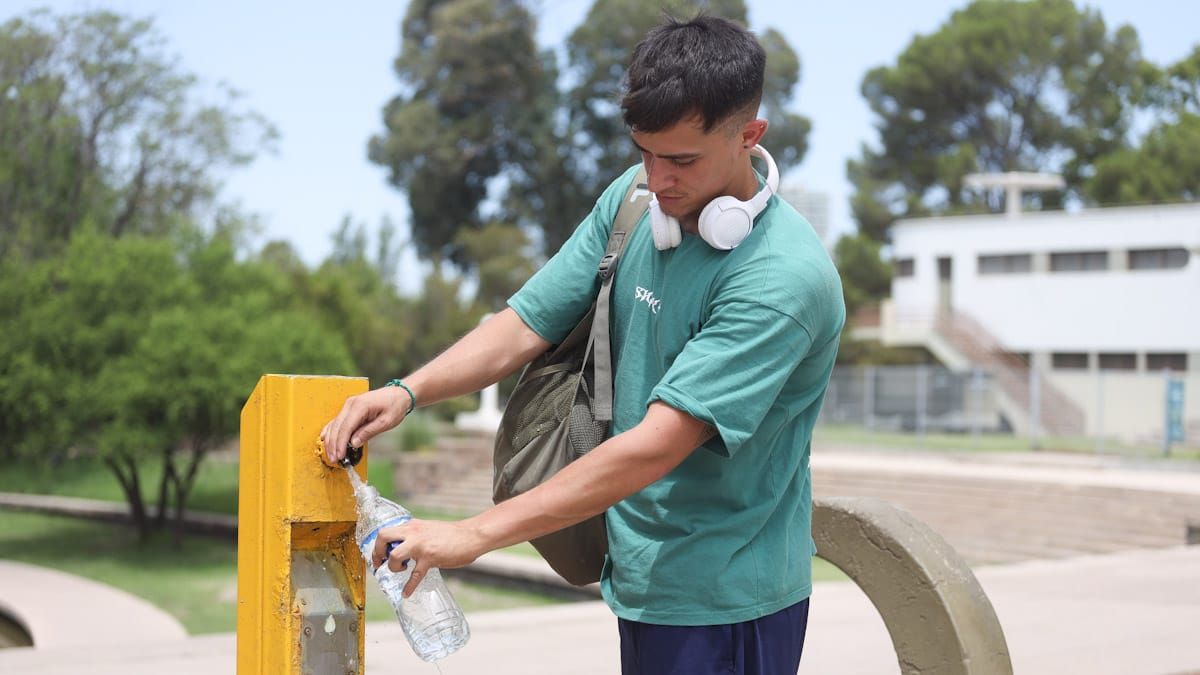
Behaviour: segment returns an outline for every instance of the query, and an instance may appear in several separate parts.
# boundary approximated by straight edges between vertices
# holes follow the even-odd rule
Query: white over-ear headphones
[[[699,215],[698,226],[700,237],[715,249],[730,250],[739,245],[750,233],[754,219],[766,206],[770,198],[778,189],[779,178],[776,164],[770,154],[759,144],[749,151],[764,160],[768,166],[767,184],[748,201],[743,201],[729,195],[719,196],[706,205]],[[649,206],[654,244],[660,252],[677,246],[682,242],[682,232],[678,220],[662,212],[656,197],[652,197]]]

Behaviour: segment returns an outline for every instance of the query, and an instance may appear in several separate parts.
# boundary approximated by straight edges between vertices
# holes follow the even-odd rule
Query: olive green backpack
[[[609,297],[620,254],[648,206],[650,193],[646,189],[644,171],[639,171],[621,204],[598,272],[602,285],[593,307],[565,339],[528,364],[509,398],[495,439],[493,497],[496,504],[534,488],[605,440],[612,417],[612,366],[609,327]],[[603,513],[577,524],[533,540],[532,544],[559,575],[575,586],[598,582],[607,552],[607,532]]]

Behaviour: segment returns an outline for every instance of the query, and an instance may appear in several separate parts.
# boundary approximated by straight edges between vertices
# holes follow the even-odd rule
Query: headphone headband
[[[777,166],[771,155],[760,145],[756,145],[750,150],[750,154],[764,160],[767,165],[768,170],[765,187],[754,195],[748,203],[755,212],[760,212],[764,209],[769,198],[778,191],[779,175]]]

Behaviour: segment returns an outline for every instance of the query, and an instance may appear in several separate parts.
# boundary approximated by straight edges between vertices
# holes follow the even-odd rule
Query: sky
[[[59,13],[109,9],[128,15],[152,18],[183,69],[210,83],[224,82],[243,92],[245,105],[267,117],[281,133],[275,152],[229,175],[222,195],[260,218],[263,228],[257,244],[274,239],[290,240],[306,263],[314,266],[327,256],[332,233],[346,214],[374,229],[385,214],[406,231],[409,213],[404,195],[387,184],[386,170],[366,160],[366,141],[382,130],[381,109],[399,88],[391,63],[399,51],[399,28],[406,2],[328,1],[181,0],[0,0],[0,22],[40,6]],[[811,2],[803,0],[748,0],[751,30],[779,29],[801,58],[801,77],[790,108],[812,119],[807,157],[782,177],[830,196],[830,227],[834,235],[854,229],[847,202],[852,191],[845,175],[845,161],[875,139],[871,115],[858,89],[865,73],[873,67],[892,64],[914,35],[935,32],[966,0],[851,0]],[[1145,57],[1161,65],[1183,59],[1200,40],[1200,1],[1186,0],[1086,0],[1078,3],[1099,10],[1111,30],[1125,22],[1137,29]],[[583,19],[593,0],[541,0],[537,5],[539,44],[558,46]],[[410,250],[401,258],[400,285],[407,292],[415,291],[421,278],[420,265]]]

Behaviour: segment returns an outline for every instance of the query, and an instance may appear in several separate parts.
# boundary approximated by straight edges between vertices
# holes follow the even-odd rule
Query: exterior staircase
[[[477,514],[491,506],[493,472],[492,463],[493,437],[485,434],[440,436],[432,453],[401,453],[395,458],[394,481],[398,496],[407,507],[431,514],[462,517]]]
[[[939,313],[933,321],[933,331],[944,349],[948,347],[956,352],[957,358],[944,358],[947,364],[964,363],[992,374],[997,385],[999,405],[1012,426],[1020,432],[1029,433],[1032,423],[1030,412],[1034,407],[1030,391],[1036,386],[1038,392],[1037,425],[1039,431],[1057,436],[1077,436],[1086,434],[1086,419],[1082,409],[1040,373],[1035,374],[1036,382],[1031,380],[1029,364],[1019,357],[1005,350],[992,334],[971,317],[963,313],[948,311]]]

